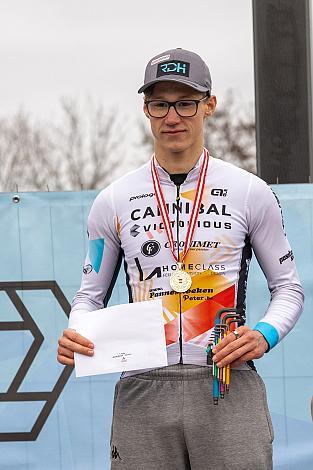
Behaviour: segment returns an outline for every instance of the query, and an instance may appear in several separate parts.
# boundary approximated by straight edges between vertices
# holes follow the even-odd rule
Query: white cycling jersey
[[[83,271],[82,284],[73,301],[69,327],[73,326],[72,318],[79,313],[106,307],[123,257],[130,302],[162,298],[169,364],[184,363],[206,365],[206,347],[217,311],[222,308],[239,308],[244,319],[247,278],[252,248],[267,279],[271,300],[264,316],[255,327],[263,334],[272,349],[293,327],[303,309],[303,292],[297,273],[293,254],[284,232],[281,210],[277,198],[267,184],[256,176],[225,162],[210,156],[202,202],[190,249],[184,261],[184,268],[192,277],[192,286],[186,293],[178,294],[171,289],[169,281],[171,275],[177,268],[169,244],[154,192],[149,163],[125,175],[100,192],[93,203],[88,220],[89,248]],[[158,172],[171,223],[177,252],[183,250],[203,154],[180,187],[174,184],[166,171],[157,165]]]

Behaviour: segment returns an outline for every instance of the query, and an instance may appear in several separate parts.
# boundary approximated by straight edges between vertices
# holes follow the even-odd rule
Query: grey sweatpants
[[[206,367],[187,365],[174,365],[122,379],[117,383],[115,391],[111,440],[111,470],[191,470],[272,470],[272,452],[273,430],[267,404],[265,388],[262,379],[255,371],[247,371],[231,370],[230,392],[217,406],[213,405],[212,392],[212,371]]]

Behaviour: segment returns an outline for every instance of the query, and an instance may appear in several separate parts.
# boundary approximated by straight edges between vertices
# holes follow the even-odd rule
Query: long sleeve
[[[95,200],[90,211],[88,219],[88,251],[84,265],[81,286],[73,300],[69,323],[69,327],[73,327],[75,323],[75,318],[82,312],[91,311],[102,308],[106,305],[111,294],[118,272],[120,265],[121,255],[120,242],[118,234],[118,221],[114,206],[113,191],[113,184],[100,193]]]
[[[292,250],[285,234],[281,209],[277,197],[265,182],[253,176],[251,180],[251,185],[247,209],[248,215],[250,241],[260,266],[266,277],[271,298],[268,308],[264,316],[254,328],[263,334],[271,349],[293,328],[303,309],[304,295],[297,271]]]

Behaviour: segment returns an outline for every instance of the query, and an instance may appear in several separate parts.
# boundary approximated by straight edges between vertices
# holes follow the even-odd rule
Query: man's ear
[[[215,111],[217,103],[216,97],[217,96],[213,95],[209,97],[206,103],[206,106],[205,117],[208,117],[212,115]]]
[[[150,117],[148,113],[147,106],[144,102],[143,109],[143,111],[147,118],[150,119]]]

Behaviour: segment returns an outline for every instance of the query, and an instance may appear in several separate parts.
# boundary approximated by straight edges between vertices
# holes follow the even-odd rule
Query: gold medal
[[[151,171],[154,190],[160,212],[172,254],[179,267],[176,272],[172,274],[169,280],[171,288],[176,292],[180,293],[188,291],[192,284],[192,278],[190,274],[182,269],[182,264],[191,245],[193,235],[195,230],[204,190],[209,158],[209,152],[204,148],[203,159],[197,184],[192,210],[185,240],[183,252],[179,254],[179,248],[176,256],[174,248],[174,238],[168,211],[166,207],[161,185],[155,163],[155,157],[153,156],[151,160]]]
[[[192,283],[192,279],[189,273],[180,269],[178,269],[175,273],[171,275],[170,280],[170,285],[173,290],[180,293],[185,292],[191,287]]]

